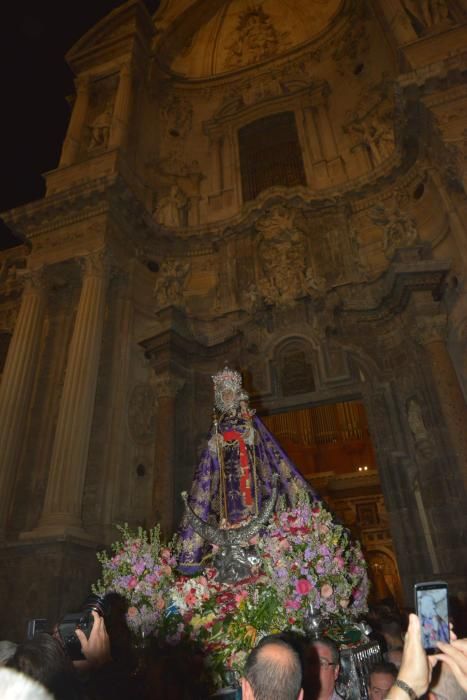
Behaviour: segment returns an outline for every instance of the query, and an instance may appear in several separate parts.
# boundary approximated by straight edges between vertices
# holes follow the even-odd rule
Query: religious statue
[[[154,215],[158,223],[172,227],[181,226],[186,224],[186,218],[185,214],[188,204],[188,199],[182,190],[174,183],[170,188],[169,192],[159,200],[154,211]]]
[[[292,506],[300,493],[307,492],[313,498],[317,498],[308,484],[249,405],[249,396],[242,387],[241,373],[226,367],[213,376],[215,404],[212,426],[207,446],[196,469],[190,495],[186,501],[189,507],[182,521],[179,532],[180,548],[179,566],[182,571],[193,572],[199,569],[206,550],[206,537],[199,534],[198,520],[220,530],[231,531],[240,528],[239,537],[246,525],[263,520],[275,498],[275,491]],[[273,486],[277,478],[277,487]]]
[[[107,148],[112,118],[113,106],[112,102],[108,102],[105,107],[105,109],[96,116],[90,123],[88,127],[90,133],[88,150],[100,148]]]

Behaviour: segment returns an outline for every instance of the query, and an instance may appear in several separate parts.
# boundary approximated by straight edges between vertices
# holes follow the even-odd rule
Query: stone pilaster
[[[154,382],[158,402],[155,456],[155,475],[153,487],[153,510],[156,520],[160,521],[163,533],[168,536],[172,533],[174,526],[174,481],[176,400],[179,392],[183,387],[185,382],[182,378],[172,375],[169,371],[156,375]]]
[[[446,343],[447,320],[445,315],[441,314],[436,316],[417,319],[416,339],[424,345],[427,350],[443,413],[451,441],[464,481],[467,487],[467,408],[454,366],[451,360]]]
[[[60,166],[67,166],[73,164],[76,160],[79,151],[82,132],[85,121],[88,108],[89,98],[89,80],[86,78],[79,78],[76,83],[77,95],[63,147],[60,162]]]
[[[124,64],[120,70],[118,87],[114,107],[110,137],[109,142],[109,147],[125,147],[130,116],[130,112],[132,93],[132,72],[131,68],[128,64]]]
[[[11,495],[14,486],[19,446],[21,441],[34,378],[45,312],[45,297],[42,270],[30,271],[26,281],[19,312],[10,344],[0,386],[0,539],[4,537]]]
[[[87,256],[84,260],[83,283],[74,328],[69,350],[64,385],[60,405],[44,505],[38,528],[25,536],[83,535],[81,515],[82,499],[99,363],[108,277],[108,265],[103,251]]]

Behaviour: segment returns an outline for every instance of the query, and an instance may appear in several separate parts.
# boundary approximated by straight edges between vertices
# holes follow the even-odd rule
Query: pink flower
[[[136,607],[133,606],[129,608],[127,614],[129,618],[135,618],[138,613],[138,612]]]
[[[339,602],[340,607],[344,609],[348,607],[349,603],[349,600],[347,599],[340,599]]]
[[[254,545],[258,544],[259,540],[259,539],[258,535],[254,535],[251,539],[250,537],[249,543],[250,545]]]
[[[158,597],[156,601],[156,608],[160,610],[161,610],[165,607],[165,603],[163,598],[162,597]]]
[[[285,604],[286,608],[291,609],[298,610],[300,607],[300,601],[291,599],[290,599],[285,602]]]
[[[134,575],[129,581],[128,583],[128,587],[129,589],[133,589],[137,586],[138,580]]]
[[[326,599],[332,596],[333,592],[332,586],[331,585],[326,583],[321,588],[321,596]]]
[[[324,535],[328,534],[329,530],[328,526],[324,524],[320,524],[319,526],[319,530],[320,534]]]
[[[285,551],[289,549],[290,547],[290,545],[287,539],[284,539],[279,542],[279,549],[283,551]]]
[[[245,590],[243,590],[235,594],[235,600],[238,605],[240,603],[248,597],[248,592]]]
[[[295,586],[296,592],[300,594],[301,595],[307,595],[312,588],[311,584],[307,579],[301,578],[296,581],[296,585]]]

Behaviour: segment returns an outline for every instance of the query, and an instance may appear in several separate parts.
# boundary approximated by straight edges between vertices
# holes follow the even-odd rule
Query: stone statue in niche
[[[269,305],[290,305],[298,298],[308,295],[313,296],[321,294],[324,288],[324,280],[318,275],[309,261],[307,238],[294,222],[294,212],[279,206],[274,208],[255,225],[260,235],[258,249],[258,255],[261,272],[261,276],[258,283],[258,290],[265,303]]]
[[[186,97],[176,94],[172,94],[167,100],[161,109],[161,116],[166,125],[167,133],[173,138],[185,138],[192,127],[193,109]]]
[[[172,184],[168,193],[157,202],[153,214],[157,222],[166,226],[173,227],[186,226],[188,222],[188,208],[189,202],[187,197],[177,184]]]
[[[190,263],[176,260],[166,260],[161,265],[153,293],[157,306],[161,308],[174,305],[180,305],[183,301],[183,292],[186,279],[190,271]]]
[[[136,444],[146,444],[154,440],[155,430],[156,412],[155,405],[156,401],[153,389],[148,385],[138,385],[133,388],[129,399],[128,410],[128,423],[131,436]]]
[[[416,450],[423,458],[430,459],[434,453],[434,448],[433,441],[425,425],[420,404],[416,398],[412,397],[406,402],[406,410],[408,423],[413,437]]]
[[[146,163],[148,178],[154,191],[152,206],[153,214],[156,220],[164,225],[173,226],[184,226],[199,223],[199,210],[201,183],[205,176],[201,171],[198,160],[194,160],[189,163],[179,157],[176,152],[172,151],[162,159],[154,159]],[[159,201],[156,194],[161,191],[166,193]],[[159,211],[161,207],[165,209],[161,214]],[[163,207],[162,199],[167,199]],[[167,198],[172,200],[170,203]]]
[[[89,137],[88,150],[103,149],[107,148],[109,138],[112,119],[113,107],[113,101],[107,102],[103,111],[97,114],[90,122],[87,127],[89,131]]]
[[[416,33],[421,35],[431,28],[442,23],[450,22],[449,7],[445,0],[402,0],[402,6],[410,21]]]
[[[228,53],[225,63],[226,68],[235,67],[255,63],[274,56],[280,48],[288,45],[288,32],[279,32],[273,25],[270,17],[264,10],[260,3],[241,14],[236,29],[237,38],[228,48]]]
[[[372,210],[370,214],[371,221],[384,230],[383,247],[384,253],[388,259],[392,258],[396,249],[410,246],[418,239],[418,234],[415,221],[410,215],[396,207],[391,211],[387,210],[383,205],[377,205]]]

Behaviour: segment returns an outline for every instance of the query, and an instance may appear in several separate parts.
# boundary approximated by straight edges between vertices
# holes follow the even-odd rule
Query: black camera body
[[[91,633],[94,622],[92,611],[94,610],[100,615],[104,617],[106,611],[105,598],[97,595],[90,595],[86,601],[81,612],[65,614],[58,626],[58,631],[62,642],[68,654],[72,660],[82,660],[85,658],[81,651],[81,644],[75,632],[78,627],[85,634],[88,639]]]

